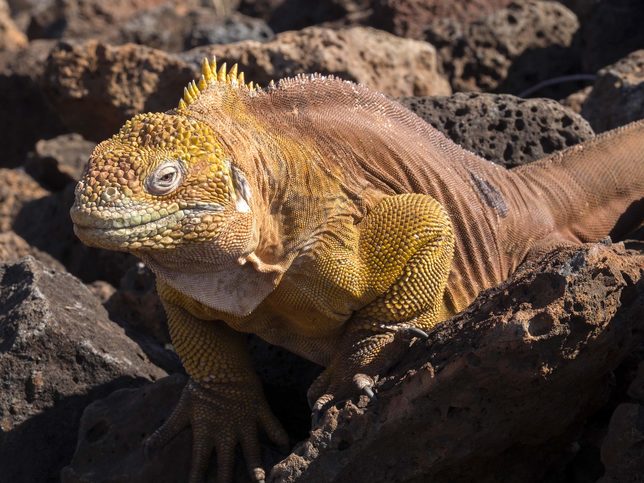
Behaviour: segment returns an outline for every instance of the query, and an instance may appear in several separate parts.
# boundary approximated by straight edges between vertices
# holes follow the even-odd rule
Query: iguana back
[[[292,190],[303,196],[313,196],[317,188],[301,182],[314,165],[339,177],[348,197],[367,208],[378,200],[377,194],[422,193],[431,195],[446,208],[453,222],[456,240],[454,261],[445,296],[447,314],[463,309],[483,290],[501,283],[531,253],[540,252],[561,243],[597,240],[642,220],[642,210],[634,211],[644,196],[644,123],[633,124],[524,167],[510,171],[461,148],[420,118],[394,101],[359,85],[321,76],[301,77],[281,81],[277,89],[246,100],[244,109],[256,124],[261,125],[264,146],[267,132],[281,148],[280,177],[293,175]],[[212,106],[212,97],[202,96],[189,109],[220,132],[227,122],[221,118],[213,120],[213,113],[221,112],[221,106]],[[253,144],[252,134],[246,140],[226,134],[221,139],[236,141],[235,152],[242,143]],[[620,217],[632,205],[630,214],[617,226]]]

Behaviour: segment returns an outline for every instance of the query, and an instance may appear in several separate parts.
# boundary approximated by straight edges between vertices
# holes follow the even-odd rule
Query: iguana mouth
[[[94,230],[108,232],[131,229],[148,225],[155,224],[174,216],[177,221],[187,216],[210,212],[220,212],[224,209],[219,205],[199,204],[185,208],[179,208],[178,204],[173,209],[164,208],[157,211],[145,210],[133,211],[121,216],[104,217],[94,212],[90,212],[74,205],[70,211],[70,215],[75,226],[80,229]]]
[[[202,214],[217,212],[221,212],[224,208],[211,206],[199,206],[191,208],[179,209],[171,213],[163,212],[151,214],[147,213],[143,214],[135,213],[126,216],[110,219],[105,219],[78,208],[74,207],[70,212],[74,225],[74,233],[86,244],[103,248],[122,250],[144,247],[148,244],[161,240],[170,229],[174,229],[188,218],[198,219]]]

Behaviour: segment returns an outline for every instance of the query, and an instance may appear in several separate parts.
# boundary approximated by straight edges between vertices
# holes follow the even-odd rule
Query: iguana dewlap
[[[372,376],[386,368],[416,329],[427,329],[466,307],[480,291],[502,282],[527,257],[562,245],[619,236],[642,221],[641,203],[644,196],[644,122],[631,124],[512,172],[465,151],[401,105],[361,85],[316,75],[286,79],[264,90],[244,83],[243,76],[204,60],[202,79],[187,88],[178,108],[163,114],[141,114],[126,123],[117,135],[97,146],[76,192],[76,202],[71,212],[77,235],[89,245],[132,252],[142,258],[157,275],[159,293],[166,310],[173,343],[192,379],[170,419],[148,441],[148,448],[163,444],[188,424],[192,425],[194,441],[191,481],[202,481],[213,451],[217,456],[219,482],[231,479],[235,445],[240,443],[254,479],[263,480],[257,430],[264,429],[275,442],[287,444],[286,434],[270,412],[248,358],[242,333],[252,333],[327,367],[308,392],[316,411],[361,389],[371,392]]]

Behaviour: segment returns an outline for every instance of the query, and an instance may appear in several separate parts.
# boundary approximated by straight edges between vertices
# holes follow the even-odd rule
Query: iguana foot
[[[351,345],[351,354],[341,353],[310,387],[307,395],[312,412],[312,425],[317,425],[322,415],[328,408],[345,400],[364,394],[372,401],[376,399],[374,377],[385,372],[394,365],[408,348],[414,338],[428,339],[429,335],[419,328],[412,326],[406,326],[391,332],[373,335],[362,339]]]
[[[178,404],[166,422],[144,442],[144,450],[147,455],[151,450],[165,445],[187,426],[191,426],[193,432],[192,461],[189,479],[190,483],[204,483],[213,450],[217,453],[217,483],[228,483],[232,481],[236,445],[240,443],[252,481],[263,482],[266,475],[261,463],[261,453],[258,435],[260,427],[265,431],[271,440],[283,448],[289,443],[287,434],[270,410],[259,387],[239,384],[217,384],[212,389],[204,387],[191,379],[184,389]]]

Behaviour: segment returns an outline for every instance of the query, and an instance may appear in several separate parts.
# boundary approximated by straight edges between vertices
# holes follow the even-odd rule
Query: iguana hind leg
[[[431,197],[424,195],[402,195],[387,198],[370,213],[362,226],[360,258],[375,273],[382,267],[396,267],[396,261],[385,257],[396,256],[405,260],[402,266],[397,267],[398,274],[394,282],[380,295],[354,314],[348,323],[339,348],[331,363],[309,390],[308,397],[314,413],[319,412],[334,402],[350,397],[362,390],[370,389],[372,377],[385,371],[397,360],[412,338],[423,333],[413,329],[428,330],[444,316],[443,295],[451,266],[454,247],[454,239],[451,222],[443,208]],[[392,253],[392,246],[399,247]]]

